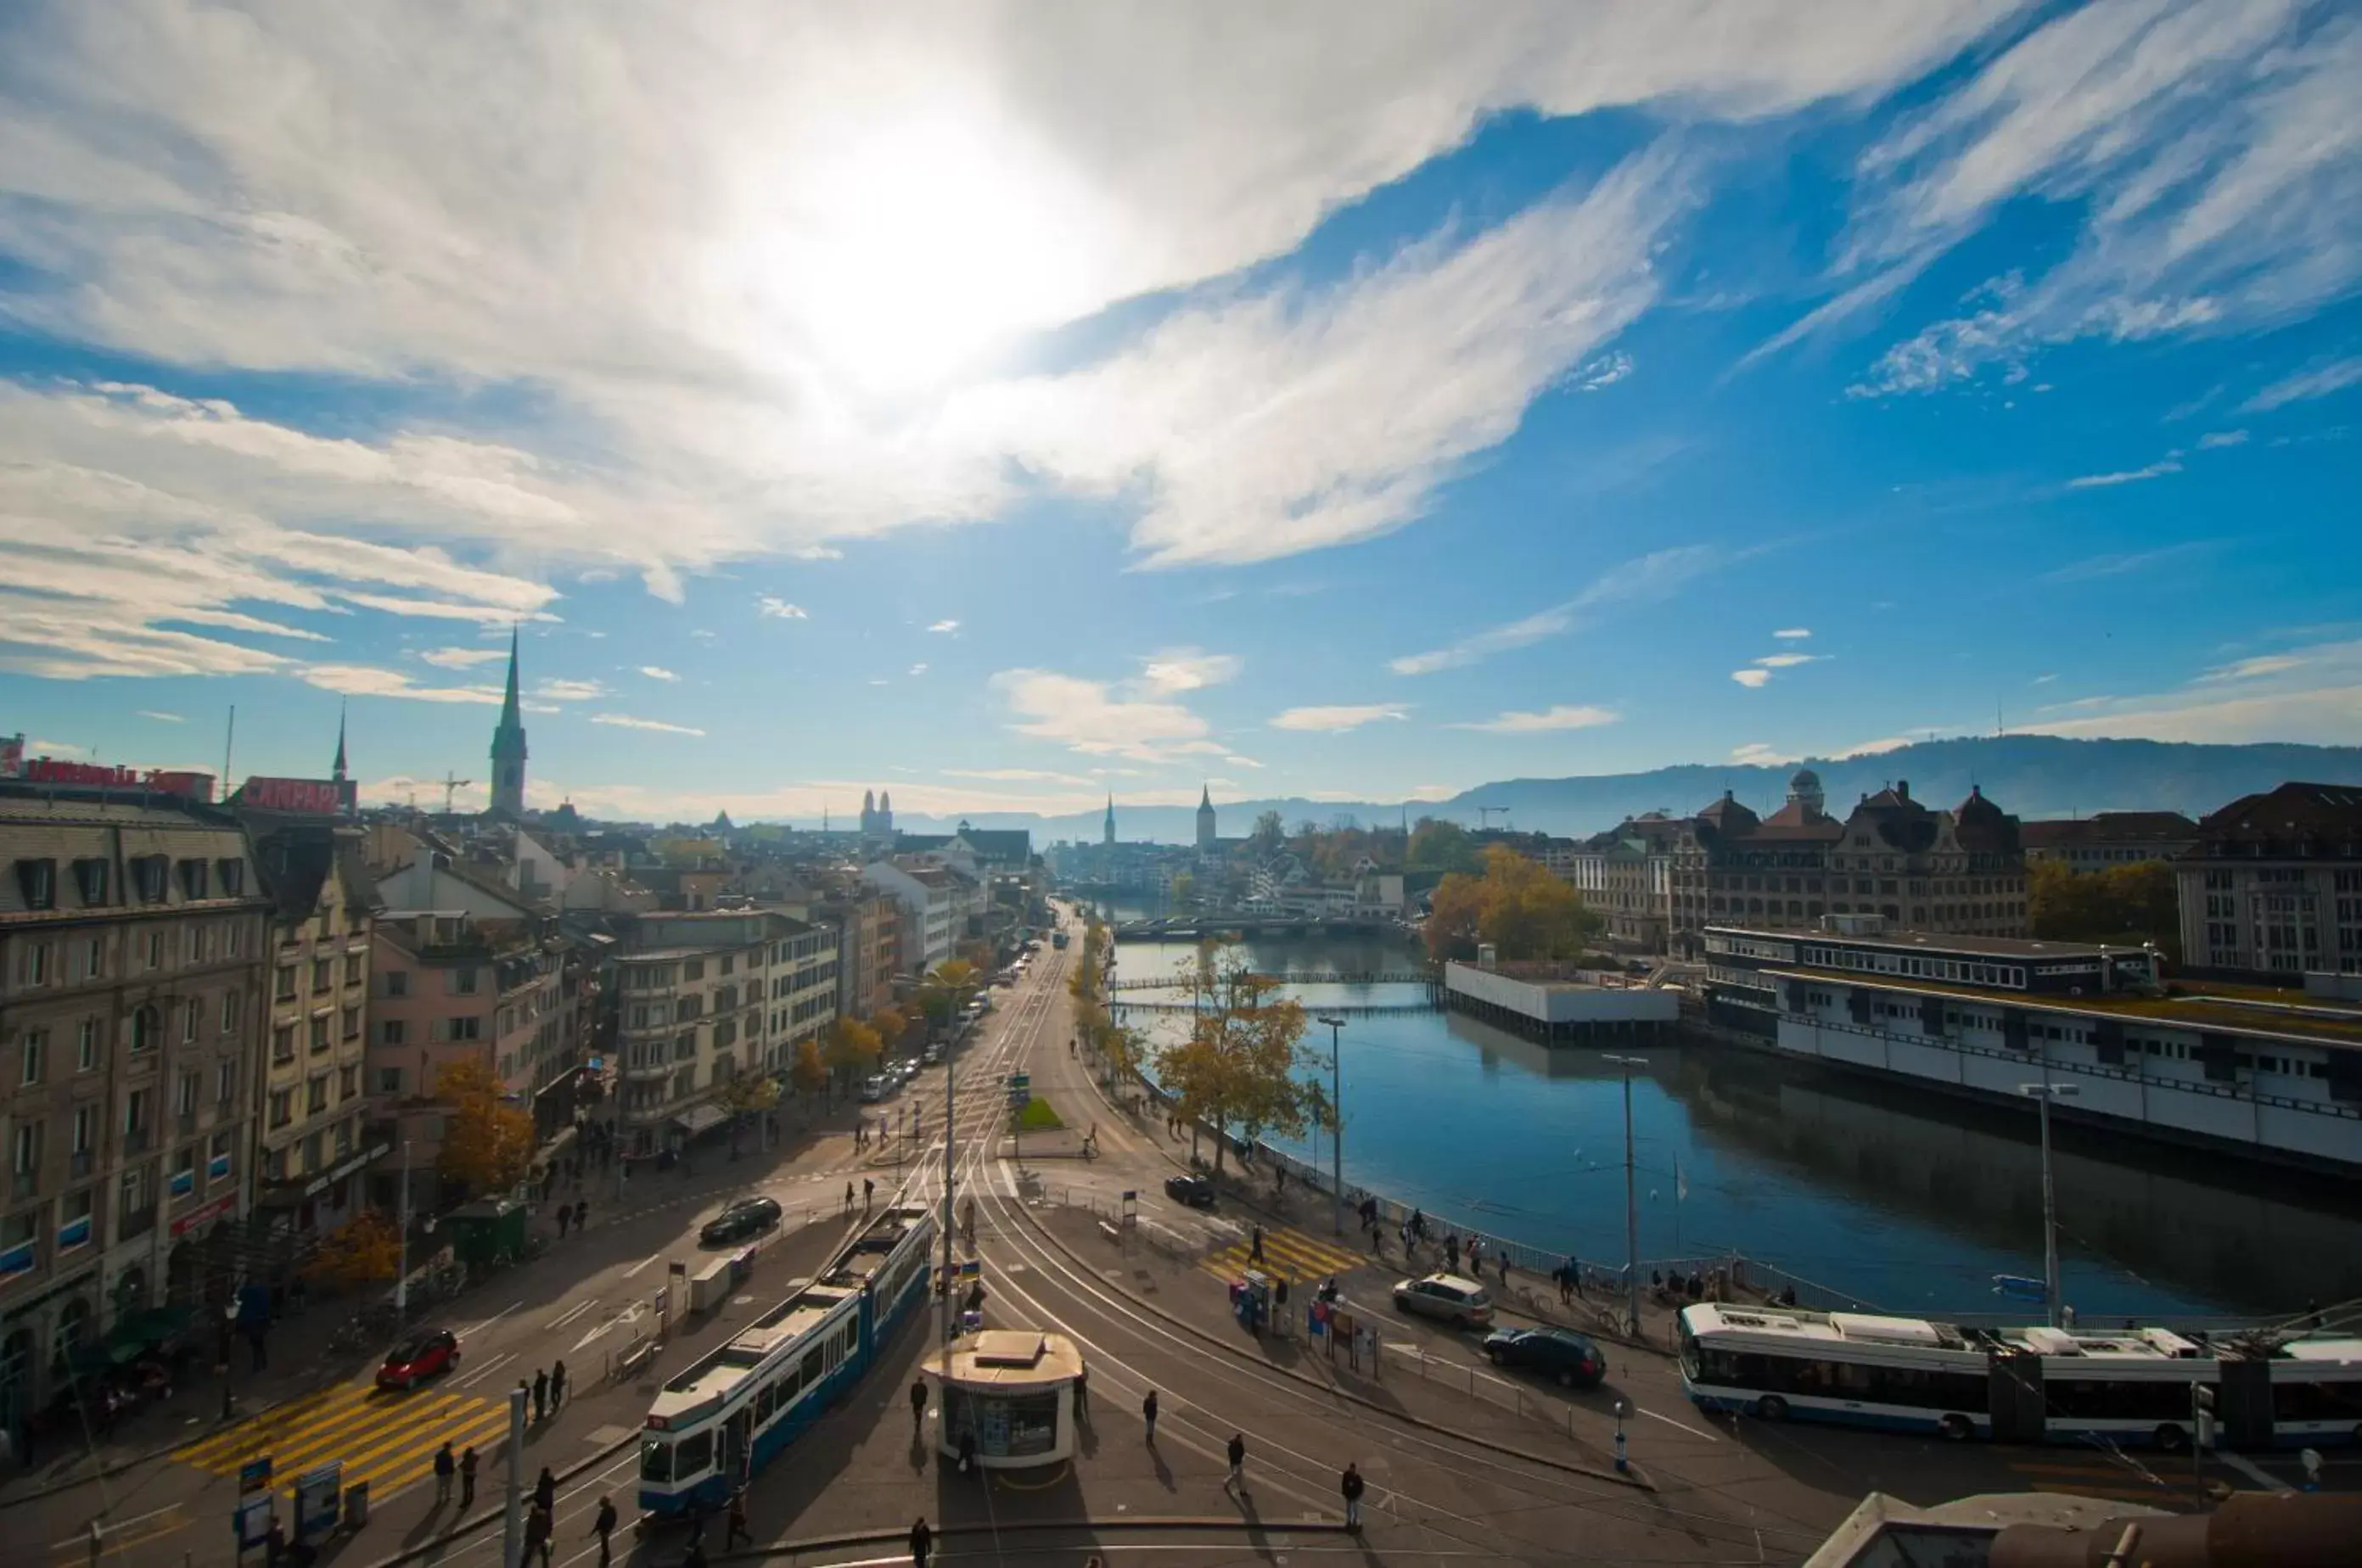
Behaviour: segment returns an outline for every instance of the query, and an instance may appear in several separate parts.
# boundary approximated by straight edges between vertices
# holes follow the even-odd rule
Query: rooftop
[[[2159,1025],[2334,1045],[2362,1045],[2362,1009],[2325,1006],[2306,992],[2211,984],[2202,992],[2169,985],[2164,996],[2108,992],[2072,997],[1991,989],[1909,976],[1886,976],[1785,965],[1762,971],[1777,977],[1816,980],[1911,994],[1934,993],[2048,1013],[2148,1021]]]
[[[1914,953],[1946,953],[2031,961],[2096,959],[2109,952],[2137,951],[2128,943],[2103,944],[2054,939],[2020,938],[1930,933],[1909,930],[1860,934],[1791,928],[1778,929],[1711,924],[1706,928],[1709,934],[1719,932],[1762,939],[1876,948]]]

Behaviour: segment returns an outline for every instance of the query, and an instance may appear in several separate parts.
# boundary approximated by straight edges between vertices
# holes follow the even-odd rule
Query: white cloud
[[[1772,677],[1770,670],[1755,667],[1749,667],[1731,672],[1730,678],[1743,686],[1752,689],[1760,689],[1768,684]]]
[[[2046,673],[2035,676],[2031,684],[2039,685],[2044,685],[2053,684],[2059,678],[2056,673]]]
[[[1568,384],[1582,391],[1588,392],[1606,389],[1628,377],[1635,369],[1635,362],[1628,353],[1617,350],[1585,364],[1568,375]]]
[[[2180,688],[2146,696],[2090,697],[2059,708],[2077,715],[2025,726],[2026,732],[2083,737],[2103,736],[2228,744],[2267,741],[2333,745],[2362,744],[2362,641],[2301,646],[2288,654],[2251,658],[2203,672]]]
[[[37,738],[28,740],[27,750],[28,755],[38,757],[45,756],[62,758],[83,757],[88,754],[85,748],[71,742]]]
[[[506,649],[446,647],[423,651],[416,655],[429,664],[447,669],[462,669],[502,661],[507,657]]]
[[[1793,668],[1816,662],[1826,662],[1833,656],[1798,652],[1783,652],[1756,658],[1751,662],[1757,666],[1771,670]]]
[[[800,620],[808,619],[807,613],[802,608],[776,597],[767,595],[758,598],[758,612],[761,617],[789,620]]]
[[[1787,628],[1774,630],[1772,635],[1775,640],[1796,641],[1810,639],[1812,632],[1808,628]]]
[[[929,671],[929,664],[923,661],[912,664],[908,671],[908,674],[914,677],[923,675]]]
[[[2027,197],[2076,207],[2081,222],[2063,258],[2030,282],[1999,291],[1992,305],[1933,325],[1883,356],[1857,390],[1866,395],[1931,389],[1997,364],[2015,376],[2041,345],[2090,335],[2121,342],[2171,334],[2245,332],[2297,319],[2349,292],[2362,278],[2362,118],[2352,114],[2352,83],[2362,71],[2362,25],[2294,4],[2218,5],[2206,0],[2102,0],[2057,14],[1906,119],[1864,157],[1857,183],[1861,209],[1839,271],[1950,247],[1981,230],[2006,203]]]
[[[1203,718],[1181,704],[1147,696],[1117,695],[1108,684],[1040,669],[1014,669],[997,673],[989,682],[1019,719],[1012,727],[1017,732],[1063,744],[1072,751],[1088,755],[1120,756],[1142,762],[1158,762],[1206,739],[1210,728]]]
[[[310,664],[294,672],[308,685],[342,694],[390,697],[447,704],[500,705],[504,699],[504,691],[499,686],[420,686],[403,672],[370,666],[341,664]]]
[[[1505,734],[1520,734],[1558,731],[1595,727],[1617,722],[1621,716],[1614,710],[1595,706],[1556,705],[1540,711],[1504,711],[1492,719],[1452,724],[1450,728]]]
[[[158,710],[142,709],[138,711],[137,716],[157,721],[172,723],[176,724],[185,722],[183,716],[178,714]]]
[[[707,732],[701,729],[668,722],[620,714],[602,712],[592,716],[590,721],[594,724],[647,731],[702,738]]]
[[[1915,743],[1917,740],[1927,737],[1892,736],[1856,743],[1830,753],[1833,760],[1840,761],[1867,756],[1884,754]]]
[[[676,673],[663,667],[655,665],[639,666],[639,673],[647,678],[667,683],[677,683],[680,678]]]
[[[608,694],[608,689],[599,681],[553,678],[545,678],[535,688],[535,694],[545,699],[557,702],[590,700]]]
[[[1729,761],[1741,765],[1760,766],[1774,766],[1790,764],[1800,761],[1801,757],[1783,752],[1766,742],[1750,742],[1735,747],[1729,754]]]
[[[2255,655],[2206,671],[2196,678],[2201,685],[2256,679],[2300,668],[2310,662],[2306,656],[2295,654]]]
[[[2043,573],[2037,580],[2048,584],[2070,584],[2127,575],[2197,554],[2212,547],[2212,541],[2191,541],[2146,551],[2103,554],[2068,564]]]
[[[1667,548],[1617,565],[1562,604],[1473,634],[1446,647],[1391,660],[1389,667],[1397,674],[1417,675],[1473,664],[1491,655],[1565,634],[1584,621],[1584,612],[1624,602],[1645,603],[1664,600],[1698,576],[1734,557],[1706,545]]]
[[[1278,729],[1333,733],[1346,732],[1375,721],[1406,719],[1407,710],[1396,705],[1352,705],[1305,706],[1288,708],[1268,721],[1271,728]]]
[[[1224,752],[1222,760],[1227,763],[1233,766],[1260,771],[1265,768],[1266,764],[1257,760],[1242,754],[1231,752]]]
[[[1207,653],[1193,647],[1168,649],[1144,658],[1141,684],[1150,691],[1161,694],[1175,694],[1226,683],[1236,678],[1243,667],[1243,661],[1236,655]]]
[[[811,562],[841,560],[844,557],[842,550],[823,544],[811,543],[789,547],[786,552],[791,558]]]
[[[2216,450],[2234,447],[2246,444],[2249,439],[2249,433],[2245,428],[2224,432],[2213,432],[2202,434],[2197,444],[2199,451]]]
[[[954,618],[937,620],[925,629],[931,633],[945,634],[955,633],[959,629],[961,622]]]
[[[2068,489],[2108,488],[2147,481],[2183,472],[2183,466],[2177,458],[2169,456],[2137,469],[2092,474],[2070,478],[2065,483]]]
[[[1057,772],[1015,768],[996,769],[942,769],[944,776],[997,782],[1067,784],[1080,787],[1089,787],[1092,782],[1089,777]]]
[[[2318,365],[2268,385],[2242,405],[2244,412],[2268,412],[2294,402],[2325,397],[2362,382],[2362,355]]]

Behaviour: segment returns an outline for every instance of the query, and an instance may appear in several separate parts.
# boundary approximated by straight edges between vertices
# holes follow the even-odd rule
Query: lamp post
[[[1632,1069],[1648,1067],[1648,1058],[1603,1053],[1603,1059],[1623,1069],[1624,1124],[1626,1149],[1628,1256],[1628,1329],[1637,1336],[1640,1328],[1640,1289],[1638,1273],[1637,1192],[1631,1079]]]
[[[2045,1077],[2041,1082],[2018,1085],[2020,1094],[2036,1099],[2038,1107],[2044,1238],[2046,1306],[2049,1327],[2060,1327],[2062,1312],[2056,1225],[2055,1195],[2051,1153],[2050,1110],[2053,1100],[2076,1097],[2080,1091],[2076,1085],[2054,1083],[2048,1078],[2045,1060]]]
[[[1341,1179],[1341,1033],[1344,1020],[1340,1017],[1322,1015],[1316,1021],[1332,1029],[1332,1090],[1330,1107],[1332,1138],[1332,1160],[1333,1234],[1341,1237],[1345,1199]]]
[[[410,1178],[412,1142],[405,1137],[403,1145],[403,1159],[400,1191],[397,1279],[395,1289],[395,1301],[398,1321],[406,1323],[408,1261],[408,1234],[411,1218]]]

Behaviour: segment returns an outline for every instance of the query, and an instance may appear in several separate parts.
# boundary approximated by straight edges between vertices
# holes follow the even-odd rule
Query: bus
[[[2362,1444],[2362,1337],[2321,1335],[2242,1346],[2224,1357],[2223,1370],[2224,1419],[2227,1433],[2256,1432],[2275,1447],[2302,1447]]]
[[[645,1420],[640,1461],[639,1505],[651,1515],[674,1518],[695,1508],[712,1512],[861,1377],[900,1323],[928,1293],[936,1223],[932,1209],[897,1206],[870,1220],[814,1279],[662,1387]]]

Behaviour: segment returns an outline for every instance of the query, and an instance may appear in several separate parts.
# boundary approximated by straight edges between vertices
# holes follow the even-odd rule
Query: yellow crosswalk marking
[[[270,1456],[276,1477],[289,1477],[333,1460],[341,1461],[345,1484],[368,1479],[378,1499],[429,1473],[436,1450],[447,1439],[457,1447],[485,1442],[506,1426],[506,1405],[474,1396],[429,1389],[404,1394],[382,1393],[367,1381],[335,1386],[251,1419],[179,1452],[175,1458],[215,1475],[232,1475],[249,1460]]]
[[[1349,1271],[1367,1262],[1365,1255],[1330,1242],[1319,1240],[1288,1227],[1273,1227],[1264,1233],[1264,1261],[1259,1266],[1253,1261],[1251,1242],[1240,1242],[1210,1255],[1201,1266],[1223,1280],[1234,1278],[1247,1268],[1256,1266],[1297,1279],[1312,1278]]]

